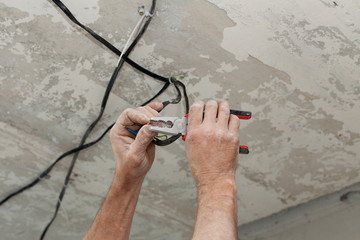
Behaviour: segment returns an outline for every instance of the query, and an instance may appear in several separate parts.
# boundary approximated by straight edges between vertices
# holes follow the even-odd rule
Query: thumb
[[[157,133],[150,130],[150,126],[148,125],[144,125],[139,131],[136,137],[134,143],[133,141],[134,150],[139,154],[146,153],[144,152],[148,149],[147,148],[155,136],[157,136]]]

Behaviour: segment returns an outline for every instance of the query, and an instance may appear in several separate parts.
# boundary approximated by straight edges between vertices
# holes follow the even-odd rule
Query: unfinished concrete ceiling
[[[239,207],[239,224],[244,224],[332,192],[360,181],[360,1],[261,0],[243,1],[219,0],[160,0],[157,4],[156,13],[148,30],[130,57],[139,64],[164,76],[184,77],[191,100],[227,99],[233,109],[253,111],[253,119],[241,124],[241,143],[249,145],[251,154],[240,158],[237,176]],[[104,91],[118,58],[69,21],[50,0],[0,0],[0,105],[1,109],[0,122],[0,198],[33,179],[62,153],[76,146],[88,125],[97,115]],[[133,224],[132,239],[184,239],[190,237],[195,216],[196,190],[185,155],[183,141],[158,149],[156,161],[144,184]],[[85,235],[113,178],[115,163],[108,137],[96,146],[81,153],[57,219],[48,234],[48,239],[78,239]],[[0,208],[0,239],[37,239],[52,214],[70,159],[61,161],[48,178],[32,189],[13,199]],[[122,47],[139,18],[137,7],[144,5],[149,8],[151,1],[134,0],[63,0],[79,20],[107,39],[118,48]],[[135,107],[153,96],[162,84],[143,75],[127,65],[120,73],[103,120],[90,138],[95,139],[127,107]],[[184,105],[168,106],[163,115],[181,116],[184,112]],[[174,88],[158,99],[163,100],[174,97]]]

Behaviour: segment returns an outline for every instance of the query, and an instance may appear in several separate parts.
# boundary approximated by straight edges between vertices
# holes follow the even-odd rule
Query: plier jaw
[[[188,119],[185,117],[181,118],[177,117],[152,117],[150,120],[150,130],[156,132],[163,134],[170,135],[175,135],[180,134],[183,136],[186,134],[187,128]]]

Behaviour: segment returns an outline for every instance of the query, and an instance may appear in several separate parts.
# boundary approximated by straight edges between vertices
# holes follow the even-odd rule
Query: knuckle
[[[208,107],[217,107],[218,104],[217,103],[215,100],[208,100],[206,104]]]
[[[215,100],[211,99],[207,101],[207,104],[217,104],[217,102]]]
[[[218,117],[218,121],[223,121],[221,122],[229,121],[229,117],[227,115],[223,115],[225,116]]]
[[[229,116],[230,115],[230,111],[229,107],[228,107],[221,105],[219,107],[219,112],[222,112],[220,113],[225,114]]]
[[[220,101],[219,103],[219,107],[220,111],[227,112],[229,112],[230,115],[230,108],[228,102],[224,101]]]
[[[216,138],[222,140],[226,140],[227,135],[226,135],[225,131],[221,130],[217,130],[216,133]]]
[[[229,105],[228,101],[227,101],[223,99],[219,101],[219,104],[222,104]]]
[[[119,117],[118,120],[119,121],[121,122],[122,120],[128,118],[128,117],[134,109],[128,108],[126,108]]]
[[[146,108],[142,106],[143,107],[137,107],[136,110],[138,111],[142,111],[146,109]]]
[[[231,134],[228,134],[229,141],[235,144],[238,144],[239,142],[239,134],[229,133]]]
[[[126,108],[123,112],[123,114],[126,114],[134,110],[131,108]]]
[[[203,108],[204,104],[205,103],[201,101],[197,101],[191,106],[190,110],[197,110]]]
[[[240,122],[240,119],[235,115],[231,114],[232,121],[233,120],[237,122]]]
[[[156,116],[156,117],[160,116],[160,113],[151,107],[147,105],[146,107],[145,105],[145,109],[146,109],[150,112],[152,116]]]

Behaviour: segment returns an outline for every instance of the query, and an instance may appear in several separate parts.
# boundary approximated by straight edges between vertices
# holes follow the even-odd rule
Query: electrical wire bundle
[[[41,234],[40,239],[43,240],[46,234],[56,217],[65,194],[68,183],[79,154],[83,150],[95,145],[97,143],[102,140],[104,136],[108,133],[115,123],[111,124],[96,140],[86,143],[88,137],[102,117],[104,113],[110,93],[118,75],[125,61],[126,62],[140,72],[164,83],[163,87],[160,90],[156,95],[141,105],[141,107],[151,102],[160,95],[172,84],[173,84],[177,92],[177,98],[163,102],[164,108],[170,104],[177,104],[182,100],[181,87],[185,101],[185,110],[187,114],[189,111],[189,102],[185,85],[181,82],[172,77],[164,77],[150,71],[142,67],[130,59],[129,55],[135,47],[136,45],[147,29],[152,19],[156,4],[156,0],[152,0],[152,4],[149,12],[144,13],[132,32],[124,47],[122,52],[115,47],[110,43],[88,27],[79,22],[65,5],[59,0],[52,0],[65,14],[71,21],[80,27],[114,53],[120,57],[110,79],[103,97],[100,111],[97,117],[90,125],[85,132],[80,142],[79,146],[64,153],[60,156],[45,170],[34,180],[30,183],[24,186],[18,190],[10,194],[2,200],[0,202],[0,207],[11,198],[34,186],[50,173],[53,168],[59,161],[68,156],[74,154],[66,175],[63,186],[59,194],[53,216]],[[165,140],[160,140],[165,136],[159,136],[153,139],[153,143],[159,146],[165,146],[170,144],[177,140],[181,135],[181,134],[168,137],[166,136]],[[136,35],[135,39],[131,43],[131,39]]]

